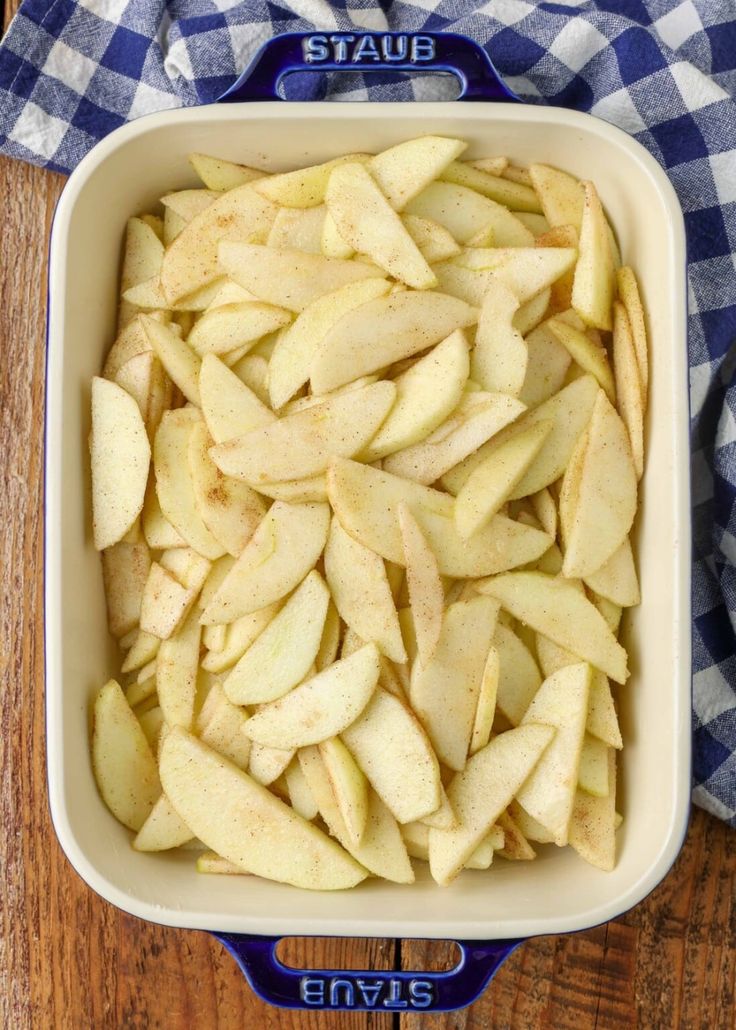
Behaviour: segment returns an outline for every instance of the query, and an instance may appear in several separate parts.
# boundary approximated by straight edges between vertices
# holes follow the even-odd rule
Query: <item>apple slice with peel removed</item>
[[[557,318],[551,318],[547,324],[557,339],[569,352],[576,364],[585,371],[593,375],[613,403],[617,397],[613,374],[606,351],[602,344],[596,342],[584,332],[567,322]]]
[[[128,543],[121,541],[104,550],[101,555],[108,628],[112,636],[119,638],[134,630],[140,621],[142,602],[152,564],[149,549],[146,542]]]
[[[365,827],[359,844],[352,843],[338,804],[326,767],[318,747],[312,746],[301,749],[298,753],[299,763],[319,811],[330,832],[350,853],[360,863],[374,875],[397,883],[414,883],[414,873],[396,820],[375,792],[369,790]]]
[[[212,850],[245,871],[304,888],[317,890],[346,889],[363,880],[367,872],[336,843],[230,762],[181,729],[174,729],[166,737],[161,751],[160,772],[164,788],[174,807],[196,836]]]
[[[243,242],[225,242],[219,248],[219,266],[231,279],[263,301],[294,312],[302,312],[317,298],[353,282],[371,278],[383,278],[384,272],[376,266],[355,260],[347,261],[291,249],[279,249]]]
[[[638,480],[643,475],[644,455],[643,422],[645,407],[632,327],[624,305],[617,301],[614,304],[613,327],[613,361],[618,409],[628,431]]]
[[[406,290],[372,300],[346,313],[325,336],[312,364],[311,381],[313,392],[320,394],[324,393],[432,347],[457,329],[473,325],[477,319],[477,311],[461,300],[443,293]]]
[[[617,605],[627,607],[638,605],[641,599],[640,591],[630,539],[627,537],[621,545],[601,567],[585,576],[585,583],[598,594]]]
[[[380,671],[380,656],[374,644],[367,644],[353,655],[337,662],[296,687],[279,700],[263,706],[245,723],[243,731],[251,740],[273,747],[286,748],[297,748],[315,744],[341,733],[355,721],[368,703],[376,687]]]
[[[207,606],[201,617],[202,624],[232,623],[241,616],[259,610],[279,600],[295,588],[313,567],[324,549],[329,526],[329,506],[325,504],[307,504],[291,505],[277,500],[269,510],[226,578]]]
[[[254,486],[262,482],[286,481],[309,478],[324,472],[333,456],[351,457],[363,448],[374,435],[390,409],[396,396],[396,389],[392,382],[382,381],[332,398],[263,426],[235,439],[214,447],[210,453],[215,463],[226,475],[243,480]]]
[[[569,829],[569,844],[584,860],[596,867],[609,872],[613,870],[615,864],[616,796],[616,762],[615,751],[610,747],[607,758],[609,791],[605,796],[595,797],[579,789],[576,793]]]
[[[162,641],[156,657],[156,688],[160,705],[166,722],[170,726],[182,726],[187,729],[191,728],[195,705],[201,634],[198,611],[193,609],[178,630],[167,639]]]
[[[263,177],[269,174],[264,171],[228,161],[201,153],[190,153],[188,157],[189,162],[197,175],[209,190],[220,192],[230,190]]]
[[[532,187],[522,182],[516,182],[501,175],[495,175],[465,162],[453,161],[443,172],[441,178],[446,181],[461,184],[479,193],[512,210],[538,213],[542,211],[539,199]]]
[[[544,164],[532,164],[528,169],[546,218],[552,227],[558,226],[571,225],[579,232],[582,224],[584,201],[584,192],[582,184],[570,174]]]
[[[221,673],[232,667],[265,628],[280,609],[282,601],[278,601],[268,606],[243,616],[225,627],[225,642],[221,651],[207,653],[202,659],[201,665],[206,672],[217,674]]]
[[[250,767],[251,742],[245,736],[242,731],[243,726],[247,719],[247,713],[240,707],[230,703],[219,683],[215,683],[207,696],[207,712],[202,708],[198,735],[203,742],[244,770]]]
[[[591,670],[587,662],[562,668],[544,681],[526,713],[521,726],[542,723],[556,728],[555,736],[534,770],[517,794],[517,800],[530,815],[549,831],[556,845],[565,846],[568,841],[568,830],[574,802],[588,707],[588,699]]]
[[[297,755],[296,755],[285,770],[284,775],[288,790],[290,803],[293,809],[304,818],[311,821],[319,814],[319,808],[303,771]]]
[[[476,590],[495,598],[512,616],[603,671],[618,683],[625,683],[628,676],[626,651],[616,640],[605,621],[595,607],[576,586],[564,580],[537,572],[509,572],[482,580],[475,584]]]
[[[499,657],[499,678],[496,702],[498,710],[515,726],[520,723],[526,710],[541,684],[542,680],[536,661],[526,646],[510,628],[499,621],[496,626],[493,642]]]
[[[397,144],[372,157],[368,163],[368,168],[391,205],[397,211],[402,210],[412,198],[442,173],[467,147],[467,142],[447,137],[428,135]]]
[[[528,861],[536,858],[536,853],[529,843],[519,827],[507,810],[498,817],[498,826],[504,831],[504,847],[499,850],[499,855],[507,860],[518,861]]]
[[[102,799],[115,817],[126,826],[138,832],[147,820],[161,792],[161,786],[155,760],[140,724],[127,702],[120,686],[115,680],[110,680],[97,694],[94,704],[94,725],[92,737],[92,762],[94,774]]]
[[[140,630],[166,640],[177,628],[196,599],[196,591],[185,587],[157,562],[153,562],[150,567],[140,601]]]
[[[361,163],[345,163],[334,169],[330,176],[325,197],[327,207],[341,236],[355,250],[366,255],[393,277],[416,289],[426,289],[436,285],[436,277],[404,225],[366,168]]]
[[[330,594],[318,571],[312,570],[280,611],[243,655],[224,681],[224,690],[231,702],[240,705],[264,703],[280,698],[304,679],[315,660],[320,645]]]
[[[482,302],[471,363],[471,378],[485,390],[499,392],[518,397],[523,387],[527,368],[528,356],[527,346],[521,334],[513,325],[513,318],[519,307],[519,302],[512,290],[500,280],[491,284]]]
[[[397,509],[406,569],[406,578],[419,658],[424,667],[430,662],[441,636],[445,597],[437,561],[411,511],[405,502],[400,502]]]
[[[90,450],[92,474],[92,499],[94,544],[98,550],[106,549],[122,539],[136,520],[143,507],[150,462],[151,450],[140,410],[135,400],[121,386],[96,376],[92,382],[92,428],[90,436]]]
[[[461,248],[448,231],[436,221],[408,214],[402,217],[403,224],[417,246],[421,254],[430,265],[435,262],[449,259],[461,252]]]
[[[625,266],[617,270],[617,285],[618,295],[628,317],[639,373],[642,409],[646,412],[649,377],[647,337],[644,313],[637,281],[632,268]]]
[[[368,800],[369,792],[367,780],[352,756],[338,736],[322,742],[318,747],[352,847],[359,846],[365,830],[368,814]]]
[[[522,304],[551,285],[574,266],[577,256],[577,250],[569,247],[541,248],[530,247],[492,248],[469,248],[457,257],[452,259],[450,263],[473,270],[489,271],[508,287]]]
[[[399,822],[407,822],[422,818],[436,811],[440,804],[441,779],[439,765],[426,734],[411,709],[394,695],[379,687],[360,717],[342,732],[343,740],[373,788]]]
[[[531,246],[534,241],[533,235],[507,208],[491,199],[484,197],[464,185],[442,181],[431,183],[406,206],[407,214],[431,219],[441,225],[461,244],[471,244],[472,240],[482,234],[486,245],[511,246]]]
[[[174,809],[166,795],[162,793],[133,842],[133,848],[138,851],[145,852],[157,852],[179,847],[193,839],[193,834]]]
[[[582,745],[578,770],[578,787],[588,793],[598,797],[606,797],[609,792],[608,763],[608,745],[599,739],[586,733]]]
[[[333,508],[344,529],[356,540],[391,562],[403,565],[405,560],[398,519],[398,504],[403,501],[408,505],[436,558],[440,573],[457,578],[473,578],[534,561],[551,546],[551,538],[540,531],[498,515],[482,530],[465,542],[455,530],[453,519],[453,499],[446,494],[365,465],[343,459],[334,459],[328,472],[328,495]]]
[[[592,182],[583,182],[584,202],[580,233],[579,256],[575,272],[572,296],[572,306],[587,325],[609,331],[612,327],[611,313],[615,282],[615,272],[611,242],[611,233],[596,188]]]
[[[296,749],[286,749],[271,747],[254,742],[250,742],[249,738],[245,738],[247,743],[251,744],[247,770],[250,776],[260,784],[264,786],[269,786],[277,781],[286,770],[296,755]]]
[[[310,253],[323,254],[321,244],[323,227],[327,212],[323,204],[313,208],[304,209],[288,208],[281,208],[275,219],[267,240],[267,245],[279,249],[293,249]]]
[[[307,209],[323,204],[327,185],[333,169],[346,162],[367,161],[368,155],[352,154],[341,156],[326,162],[294,170],[270,175],[259,180],[255,189],[270,201],[287,208]]]
[[[526,725],[502,733],[468,760],[464,770],[453,778],[447,790],[448,797],[458,818],[458,828],[451,830],[429,829],[429,852],[430,870],[435,881],[441,885],[448,885],[458,874],[532,771],[556,732],[552,727],[544,725]]]
[[[253,346],[264,336],[288,325],[293,320],[291,312],[265,303],[244,301],[222,305],[205,312],[192,329],[187,338],[187,344],[203,357],[205,353],[221,354],[231,352],[249,344]]]
[[[615,706],[608,678],[599,670],[593,669],[590,688],[586,732],[599,739],[616,749],[621,749],[623,745],[622,738]]]
[[[204,356],[200,373],[199,385],[203,416],[213,440],[219,444],[275,421],[276,417],[249,387],[215,355],[210,354]]]
[[[399,622],[383,559],[347,534],[336,517],[333,517],[324,555],[325,573],[334,602],[341,617],[363,641],[375,643],[381,652],[392,660],[401,663],[407,660]]]
[[[419,658],[412,667],[410,689],[411,705],[428,734],[438,758],[451,769],[462,770],[467,758],[484,670],[495,627],[499,605],[487,597],[476,597],[471,600],[452,603],[445,612],[439,641],[431,660],[425,665]]]
[[[463,331],[458,329],[393,381],[397,391],[395,403],[377,433],[361,453],[362,460],[370,462],[417,443],[430,434],[454,411],[461,399],[469,374],[468,343]]]
[[[475,753],[488,744],[495,716],[500,666],[498,650],[491,644],[483,671],[480,689],[478,696],[469,750],[470,755]]]

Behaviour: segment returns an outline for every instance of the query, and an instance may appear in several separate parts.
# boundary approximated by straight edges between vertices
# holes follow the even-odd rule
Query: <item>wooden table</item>
[[[44,347],[46,249],[54,205],[63,184],[62,177],[3,159],[0,163],[0,397],[0,568],[3,577],[0,604],[0,833],[0,1026],[9,1030],[96,1030],[126,1028],[252,1030],[301,1027],[388,1030],[388,1026],[522,1030],[604,1027],[608,1030],[691,1028],[730,1030],[736,1025],[736,832],[695,810],[684,850],[667,879],[645,902],[619,920],[581,934],[529,941],[507,961],[482,999],[468,1010],[443,1016],[291,1013],[271,1008],[256,1000],[223,948],[206,934],[173,930],[142,923],[102,902],[74,873],[58,847],[47,809],[44,732],[42,591]],[[442,968],[450,953],[445,945],[422,942],[303,940],[290,942],[283,955],[296,964],[385,968]]]

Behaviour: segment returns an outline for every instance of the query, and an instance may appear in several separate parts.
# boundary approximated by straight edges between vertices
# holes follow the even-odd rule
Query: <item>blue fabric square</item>
[[[688,241],[688,257],[690,261],[696,261],[730,253],[730,248],[721,207],[714,207],[688,212],[684,216]]]
[[[22,15],[43,27],[45,31],[56,36],[60,36],[68,22],[78,11],[77,4],[72,0],[33,0],[22,4]]]
[[[733,632],[726,608],[722,604],[704,616],[695,618],[695,624],[702,640],[708,651],[712,663],[716,664],[726,659],[733,651]]]
[[[736,305],[728,307],[701,313],[700,317],[702,321],[704,333],[708,342],[708,352],[712,359],[724,356],[736,341]]]
[[[667,66],[667,61],[660,48],[650,34],[642,29],[632,27],[623,32],[611,42],[617,56],[622,82],[626,85],[636,82],[648,75],[661,70]]]
[[[213,13],[184,19],[179,24],[182,37],[191,37],[199,35],[206,32],[221,30],[227,27],[227,22],[224,15],[219,13]]]
[[[107,134],[124,123],[125,118],[101,107],[82,96],[70,124],[94,137],[103,129]]]
[[[495,46],[499,52],[504,54],[503,69],[506,74],[515,75],[522,75],[535,65],[545,55],[546,51],[531,39],[521,35],[512,28],[506,28],[499,33],[495,40]]]
[[[100,63],[105,67],[133,79],[139,78],[151,42],[145,37],[122,26],[118,26],[115,30]]]
[[[36,69],[22,58],[7,49],[0,49],[0,87],[12,92],[17,96],[23,98],[30,97],[38,77]]]
[[[731,71],[736,69],[736,18],[734,20],[706,28],[705,33],[710,43],[712,59],[711,70],[715,72]]]
[[[598,0],[596,7],[601,10],[607,11],[615,15],[622,16],[643,26],[649,25],[652,20],[650,13],[645,0]]]
[[[686,114],[654,126],[650,131],[658,143],[667,167],[691,160],[708,155],[708,151],[701,132],[692,115]]]
[[[707,726],[701,726],[695,730],[694,739],[693,776],[697,782],[702,782],[708,779],[730,756],[730,751],[711,735]]]

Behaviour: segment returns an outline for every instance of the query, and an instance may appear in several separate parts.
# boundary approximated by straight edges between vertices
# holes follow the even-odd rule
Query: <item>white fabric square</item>
[[[68,129],[68,123],[47,113],[34,103],[29,100],[25,105],[12,130],[9,135],[10,139],[48,160],[52,158]]]
[[[374,8],[348,9],[348,13],[353,24],[357,27],[375,31],[384,31],[388,29],[387,19],[383,10],[379,7],[372,7]]]
[[[572,71],[578,73],[596,54],[609,45],[608,39],[596,29],[593,25],[581,18],[570,18],[557,36],[549,48],[551,53],[560,60]]]
[[[592,114],[616,125],[630,133],[641,132],[646,126],[631,98],[627,89],[623,88],[599,100],[591,109]]]
[[[725,678],[717,667],[712,667],[693,674],[693,707],[696,714],[702,723],[708,723],[732,707],[733,703],[733,693]]]
[[[191,82],[195,77],[194,72],[188,52],[185,39],[177,39],[170,47],[164,61],[164,69],[167,76],[173,80],[181,76]]]
[[[671,65],[669,69],[690,112],[694,111],[724,99],[728,99],[728,93],[697,69],[694,65],[683,61]]]
[[[664,43],[673,50],[677,50],[684,42],[697,32],[702,31],[703,26],[697,11],[690,0],[686,0],[674,9],[653,23],[654,28]]]
[[[130,0],[78,0],[79,6],[89,11],[104,20],[116,24],[120,24],[123,15],[130,5]]]
[[[718,200],[721,205],[736,201],[736,150],[731,150],[720,154],[714,154],[709,157],[709,162],[712,172]]]
[[[142,82],[138,84],[127,118],[132,119],[161,110],[175,109],[181,106],[181,101],[177,96],[160,91]]]
[[[522,0],[490,0],[477,12],[493,17],[506,26],[511,26],[516,24],[528,15],[534,12],[535,6]]]
[[[729,405],[727,403],[723,406],[716,433],[716,447],[722,447],[736,442],[736,421]],[[736,554],[734,554],[734,562],[736,565]]]
[[[718,818],[725,820],[729,820],[733,818],[736,813],[708,791],[704,785],[699,785],[694,788],[692,795],[694,803],[710,812]]]
[[[699,415],[708,393],[712,374],[712,367],[708,361],[690,368],[689,377],[691,408],[691,414],[693,418]]]
[[[702,451],[695,451],[691,459],[691,500],[693,508],[712,500],[713,494],[713,475],[710,467]]]
[[[79,94],[84,95],[88,85],[98,66],[96,62],[68,46],[61,41],[56,41],[50,50],[42,70],[44,74],[57,79]]]

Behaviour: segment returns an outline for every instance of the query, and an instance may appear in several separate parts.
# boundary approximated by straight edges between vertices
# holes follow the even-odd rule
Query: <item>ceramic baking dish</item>
[[[528,936],[579,930],[613,918],[641,900],[665,875],[680,848],[687,821],[690,781],[690,537],[684,223],[673,189],[654,159],[628,135],[598,119],[562,109],[506,103],[314,104],[272,102],[280,72],[300,67],[315,45],[325,67],[355,67],[351,50],[341,63],[319,37],[289,36],[274,40],[228,100],[265,99],[159,113],[120,128],[95,147],[72,174],[57,208],[51,240],[48,341],[46,492],[46,673],[49,789],[52,817],[61,845],[78,873],[106,900],[144,919],[175,926],[205,929],[224,935],[257,988],[282,1005],[451,1008],[473,998],[513,943]],[[258,879],[197,875],[190,852],[143,855],[131,850],[130,835],[103,806],[92,775],[88,746],[91,697],[116,668],[116,644],[107,635],[100,560],[91,543],[88,459],[90,382],[113,338],[121,242],[128,215],[150,208],[165,191],[196,185],[186,155],[197,150],[274,170],[318,162],[349,151],[374,151],[426,132],[453,135],[470,141],[467,158],[503,154],[522,164],[539,159],[596,182],[626,259],[637,270],[647,310],[651,344],[651,386],[646,428],[648,456],[636,537],[643,601],[624,623],[633,676],[619,693],[625,749],[620,763],[622,823],[615,871],[605,874],[585,864],[569,849],[543,848],[535,864],[498,861],[489,872],[464,872],[448,889],[435,886],[421,868],[412,888],[369,880],[350,892],[314,893]],[[273,957],[273,941],[283,934],[449,938],[473,943],[453,974],[369,974],[381,990],[367,994],[356,973],[306,975],[282,968]],[[470,99],[504,96],[483,51],[463,38],[424,34],[423,66],[455,72]]]

